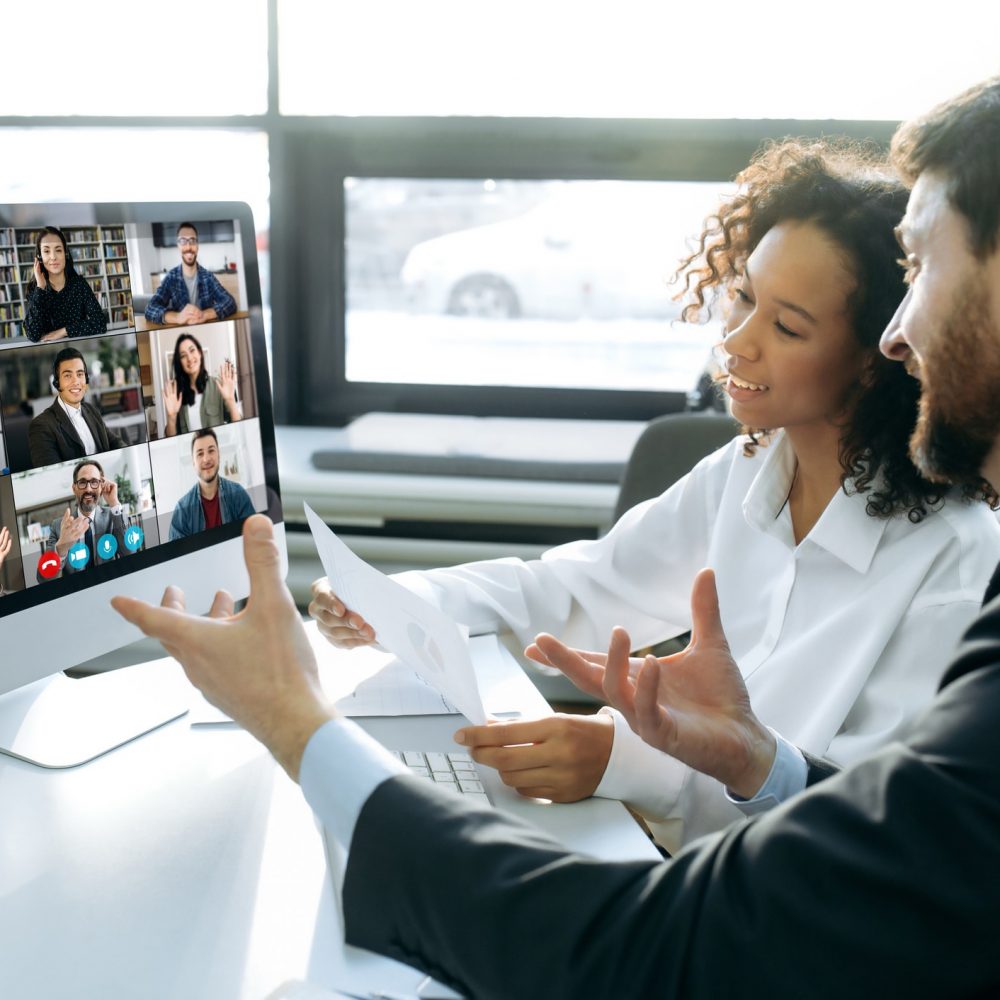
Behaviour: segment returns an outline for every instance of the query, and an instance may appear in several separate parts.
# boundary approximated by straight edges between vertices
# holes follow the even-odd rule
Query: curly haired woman
[[[593,794],[621,799],[645,816],[667,850],[791,796],[807,783],[803,751],[847,764],[900,735],[938,687],[938,670],[975,613],[1000,552],[1000,526],[982,499],[995,506],[998,498],[985,483],[958,496],[921,478],[907,455],[921,387],[903,368],[879,354],[878,340],[906,292],[893,231],[906,209],[907,190],[873,154],[844,143],[787,141],[762,150],[739,177],[737,194],[708,219],[697,250],[683,265],[692,318],[714,297],[727,303],[723,386],[746,433],[708,457],[661,496],[629,510],[604,538],[558,546],[532,562],[506,559],[403,575],[397,578],[477,633],[510,629],[525,644],[543,631],[582,649],[603,649],[613,626],[622,624],[639,647],[688,631],[693,577],[705,565],[715,569],[722,623],[757,715],[772,730],[778,749],[770,775],[753,800],[737,801],[719,782],[644,744],[615,711],[467,729],[459,735],[478,761],[496,767],[520,793],[566,802]],[[348,647],[375,640],[371,627],[320,582],[310,609],[330,642]],[[527,655],[547,664],[537,645]]]

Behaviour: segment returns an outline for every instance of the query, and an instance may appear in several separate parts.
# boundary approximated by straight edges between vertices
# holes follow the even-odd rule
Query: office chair
[[[615,522],[628,510],[639,502],[659,495],[685,475],[703,458],[733,439],[740,428],[729,415],[710,410],[700,412],[671,414],[652,420],[639,437],[627,462],[621,482],[613,517]]]

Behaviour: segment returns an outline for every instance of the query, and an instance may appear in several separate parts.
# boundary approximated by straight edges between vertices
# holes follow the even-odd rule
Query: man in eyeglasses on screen
[[[117,482],[112,478],[106,479],[101,464],[93,459],[86,459],[73,468],[72,487],[76,500],[75,511],[72,506],[67,507],[61,518],[54,520],[50,527],[50,538],[55,539],[54,551],[59,558],[61,575],[70,575],[122,557],[131,551],[125,546],[123,508],[119,501]],[[47,577],[40,568],[37,577],[40,582]]]
[[[178,227],[177,244],[181,254],[181,264],[169,271],[152,296],[145,310],[145,318],[153,323],[171,325],[193,325],[226,318],[236,311],[236,301],[211,272],[197,263],[199,245],[197,229],[191,222],[184,222]]]

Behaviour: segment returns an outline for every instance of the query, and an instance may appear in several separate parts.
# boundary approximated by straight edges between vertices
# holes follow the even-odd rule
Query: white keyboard
[[[467,800],[486,805],[491,804],[485,792],[474,762],[468,754],[463,752],[442,753],[407,750],[408,751],[393,751],[394,755],[409,768],[411,772],[419,776],[433,781],[441,787],[464,796]]]

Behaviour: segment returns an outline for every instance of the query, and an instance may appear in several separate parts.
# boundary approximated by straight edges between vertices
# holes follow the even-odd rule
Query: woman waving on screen
[[[235,365],[227,358],[221,365],[217,376],[211,377],[206,369],[202,345],[192,334],[184,333],[177,337],[172,361],[173,377],[166,385],[164,403],[167,420],[165,436],[173,436],[242,419],[242,414],[237,398],[237,375]]]

